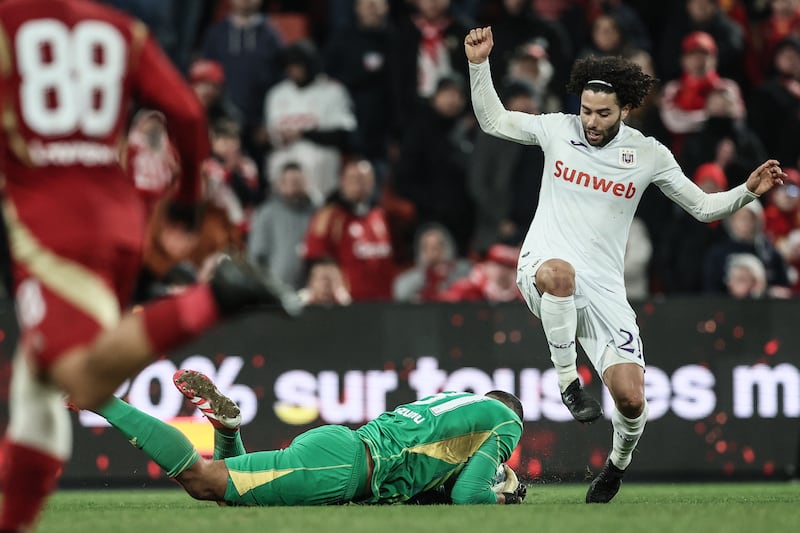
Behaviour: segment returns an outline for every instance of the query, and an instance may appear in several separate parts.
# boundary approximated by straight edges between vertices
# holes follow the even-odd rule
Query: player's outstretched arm
[[[782,185],[784,180],[787,176],[780,166],[780,163],[776,160],[770,159],[765,162],[755,169],[747,179],[746,186],[749,191],[759,196],[763,195],[777,185]]]
[[[464,42],[465,52],[469,61],[474,64],[480,64],[487,60],[493,47],[493,39],[491,27],[485,27],[472,29],[466,37]]]

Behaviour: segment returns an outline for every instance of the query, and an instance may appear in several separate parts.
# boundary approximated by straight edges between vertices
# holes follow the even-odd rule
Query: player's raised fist
[[[493,39],[491,27],[485,27],[472,29],[466,37],[464,42],[465,50],[468,60],[472,63],[479,64],[484,62],[488,57],[493,46]]]

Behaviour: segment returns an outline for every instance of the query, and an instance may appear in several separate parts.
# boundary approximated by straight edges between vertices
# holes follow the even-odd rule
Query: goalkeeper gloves
[[[504,478],[502,482],[497,484],[493,487],[493,491],[498,494],[503,494],[505,499],[505,504],[519,504],[523,502],[526,496],[527,489],[525,484],[521,483],[513,469],[504,463],[501,465],[504,472]]]
[[[525,483],[519,483],[516,489],[512,492],[506,492],[502,493],[505,499],[505,504],[519,504],[523,503],[527,493],[527,489]]]

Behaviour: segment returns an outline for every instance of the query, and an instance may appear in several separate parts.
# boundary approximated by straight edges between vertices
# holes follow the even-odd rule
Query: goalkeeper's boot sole
[[[222,394],[209,378],[200,372],[182,369],[175,372],[173,381],[177,389],[201,411],[216,429],[229,430],[236,430],[240,427],[242,418],[239,407],[230,399]]]
[[[602,416],[603,412],[602,408],[598,401],[585,391],[581,385],[579,380],[576,378],[561,395],[563,402],[575,419],[582,423],[589,423],[593,422]]]
[[[608,459],[600,473],[594,479],[591,483],[586,495],[586,503],[607,503],[611,501],[619,491],[624,473],[624,471],[614,466],[610,459]]]

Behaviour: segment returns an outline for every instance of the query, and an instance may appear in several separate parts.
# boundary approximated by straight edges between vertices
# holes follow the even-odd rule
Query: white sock
[[[540,317],[551,355],[551,359],[557,372],[561,393],[578,377],[576,366],[576,346],[577,312],[573,296],[562,297],[544,293],[541,298]]]
[[[631,456],[644,430],[648,412],[648,407],[646,402],[643,411],[640,416],[634,419],[629,419],[624,416],[614,407],[611,418],[613,430],[612,449],[609,458],[616,468],[625,469],[630,463],[632,458]]]

